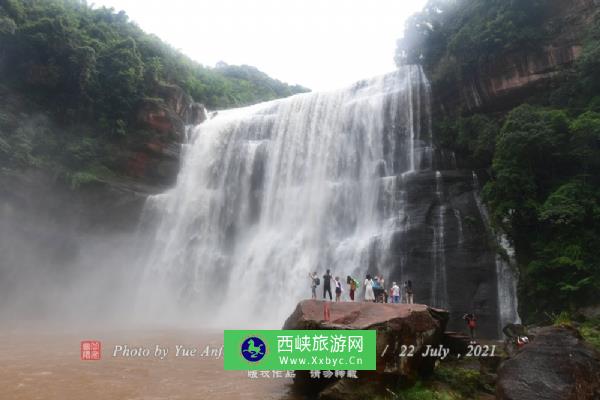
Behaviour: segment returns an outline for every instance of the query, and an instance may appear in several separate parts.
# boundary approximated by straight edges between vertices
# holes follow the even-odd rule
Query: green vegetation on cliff
[[[600,287],[600,258],[597,250],[600,246],[600,209],[599,205],[600,189],[598,177],[599,167],[600,114],[591,111],[569,117],[568,111],[522,105],[509,113],[497,137],[492,167],[493,176],[484,189],[484,196],[493,211],[494,220],[515,242],[522,268],[522,297],[526,302],[521,306],[528,316],[539,317],[548,311],[565,309],[573,311],[579,306],[595,302],[595,295]]]
[[[147,34],[129,20],[126,14],[105,8],[93,8],[80,0],[6,0],[0,8],[0,31],[2,42],[5,78],[36,94],[41,99],[49,101],[66,116],[75,117],[85,112],[109,119],[120,117],[126,119],[137,101],[151,93],[156,81],[165,81],[179,85],[196,100],[213,109],[244,105],[286,96],[307,90],[298,86],[290,86],[269,77],[255,68],[247,66],[222,66],[213,70],[198,64],[152,35]]]
[[[27,166],[43,164],[57,164],[83,177],[94,174],[89,170],[106,165],[115,170],[119,169],[110,159],[120,148],[138,145],[152,135],[136,125],[136,114],[139,105],[144,99],[160,97],[157,93],[157,86],[178,85],[194,99],[212,110],[245,105],[287,96],[308,90],[299,86],[290,86],[274,79],[253,67],[220,65],[216,68],[205,67],[193,61],[153,35],[147,34],[129,20],[126,14],[105,8],[94,8],[82,0],[5,0],[0,3],[0,84],[6,103],[21,103],[22,108],[17,110],[14,104],[4,105],[0,111],[0,152],[11,156],[2,160],[4,164]],[[18,120],[34,110],[45,114],[56,124],[55,130],[45,123],[35,128],[45,132],[35,132],[33,127]],[[19,97],[8,102],[7,96]]]
[[[490,176],[484,188],[484,197],[496,227],[508,235],[515,247],[520,271],[520,310],[526,321],[542,320],[552,312],[570,311],[598,301],[596,295],[600,289],[600,119],[600,19],[597,12],[587,16],[582,52],[577,61],[557,74],[550,84],[537,87],[518,100],[508,100],[494,110],[475,110],[455,95],[452,104],[441,104],[434,118],[437,145],[454,151],[463,162],[461,166],[483,171]],[[424,10],[407,21],[405,38],[399,41],[396,57],[397,64],[422,63],[431,77],[434,95],[442,93],[460,93],[460,88],[473,81],[474,75],[510,54],[532,52],[551,43],[563,28],[546,17],[565,5],[553,0],[430,0]]]
[[[549,33],[548,28],[543,25],[544,18],[551,0],[430,0],[422,11],[409,18],[406,25],[404,38],[397,42],[396,64],[422,64],[432,73],[431,77],[438,87],[443,85],[454,86],[462,80],[464,76],[471,74],[477,65],[493,62],[495,58],[510,50],[533,48]]]

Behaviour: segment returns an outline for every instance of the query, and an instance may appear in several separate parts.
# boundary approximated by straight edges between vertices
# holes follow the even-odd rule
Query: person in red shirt
[[[476,318],[473,313],[469,313],[464,315],[463,318],[466,322],[469,329],[470,335],[472,341],[475,341]]]

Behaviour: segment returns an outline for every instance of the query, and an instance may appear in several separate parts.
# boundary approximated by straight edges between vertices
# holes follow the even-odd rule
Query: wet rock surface
[[[392,271],[386,278],[389,285],[394,281],[399,282],[412,280],[414,288],[414,301],[447,309],[450,313],[449,330],[467,333],[466,325],[462,318],[465,313],[476,313],[478,320],[478,336],[490,338],[498,338],[500,330],[500,305],[498,301],[498,286],[496,250],[493,236],[477,204],[478,189],[474,181],[472,172],[453,168],[451,155],[440,153],[435,161],[437,171],[425,171],[404,177],[400,190],[405,202],[405,225],[393,235],[390,259]],[[444,274],[446,285],[446,299],[442,295]]]
[[[578,331],[573,328],[561,326],[542,328],[531,343],[527,345],[514,357],[504,362],[499,369],[496,395],[498,400],[593,400],[600,399],[600,353],[588,344],[584,342]]]
[[[173,184],[179,171],[180,157],[180,146],[185,140],[185,130],[187,125],[198,125],[206,119],[206,110],[202,104],[194,102],[192,98],[177,85],[159,84],[155,90],[158,97],[144,99],[139,103],[137,113],[137,122],[140,128],[155,133],[149,138],[139,143],[133,148],[125,169],[127,175],[143,182],[157,186],[169,186]]]

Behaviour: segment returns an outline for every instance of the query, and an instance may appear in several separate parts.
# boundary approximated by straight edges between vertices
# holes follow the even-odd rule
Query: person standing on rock
[[[476,318],[473,313],[469,313],[464,315],[462,319],[466,321],[470,334],[471,340],[473,343],[475,340],[476,319]]]
[[[357,283],[355,279],[349,275],[348,277],[347,275],[347,283],[349,286],[349,296],[351,301],[354,301],[355,299],[355,292],[357,288]]]
[[[381,287],[379,283],[379,276],[375,275],[372,279],[372,287],[374,295],[375,301],[375,302],[379,302],[381,298]]]
[[[316,289],[320,282],[316,272],[311,273],[313,274],[309,273],[309,276],[311,280],[312,299],[314,300],[317,298]]]
[[[343,290],[341,280],[340,282],[339,277],[336,276],[335,279],[335,283],[336,289],[335,287],[336,298],[336,302],[339,302],[341,297],[342,292]]]
[[[392,293],[392,300],[394,304],[396,304],[400,303],[400,289],[396,282],[393,282],[393,285],[391,289]]]
[[[331,284],[332,276],[329,269],[327,269],[326,273],[323,277],[323,285],[324,283],[323,290],[323,298],[326,299],[326,295],[328,292],[329,296],[329,299],[332,300]]]
[[[405,282],[406,302],[408,304],[414,304],[414,298],[413,291],[412,282],[413,281],[409,280]]]
[[[371,301],[371,302],[375,301],[375,297],[373,289],[373,281],[370,276],[371,275],[367,274],[364,284],[365,288],[365,301]]]
[[[379,278],[379,284],[381,288],[382,292],[381,297],[382,297],[381,302],[386,303],[388,302],[388,294],[385,287],[385,281],[383,275],[380,275]]]

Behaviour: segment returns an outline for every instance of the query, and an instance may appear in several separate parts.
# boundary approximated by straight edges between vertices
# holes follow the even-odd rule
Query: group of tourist
[[[402,288],[394,281],[388,293],[386,289],[385,282],[383,275],[377,275],[373,276],[367,274],[363,284],[364,288],[364,301],[384,303],[397,303],[414,304],[414,299],[412,282],[408,280],[403,283]],[[332,287],[334,287],[335,297],[336,302],[341,301],[342,295],[344,288],[339,276],[333,277],[329,268],[323,276],[323,298],[333,300]],[[356,295],[356,291],[360,289],[360,284],[358,280],[349,275],[346,277],[346,285],[348,285],[350,301],[355,301]],[[322,283],[316,272],[308,273],[311,281],[312,300],[317,298],[317,287]]]
[[[386,290],[385,280],[382,274],[373,276],[367,274],[363,283],[364,289],[363,294],[363,298],[365,302],[414,304],[413,284],[411,280],[406,280],[400,288],[397,282],[393,282],[389,290]],[[342,295],[344,291],[344,286],[338,275],[334,277],[329,269],[322,277],[323,282],[323,299],[333,300],[332,288],[334,288],[336,302],[342,301]],[[463,314],[462,318],[466,323],[470,334],[471,344],[475,343],[475,332],[477,323],[477,319],[474,313]],[[356,297],[356,293],[360,288],[360,284],[358,280],[349,275],[346,278],[346,285],[348,285],[350,301],[355,301]],[[315,271],[308,274],[311,281],[312,299],[317,299],[317,287],[321,284],[321,280]],[[522,338],[520,336],[516,342],[519,349],[529,341],[527,337]]]

